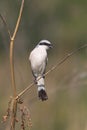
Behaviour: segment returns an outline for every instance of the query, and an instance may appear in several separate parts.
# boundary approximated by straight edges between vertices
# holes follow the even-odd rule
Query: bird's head
[[[47,50],[53,47],[51,42],[47,40],[41,40],[38,45],[45,48]]]

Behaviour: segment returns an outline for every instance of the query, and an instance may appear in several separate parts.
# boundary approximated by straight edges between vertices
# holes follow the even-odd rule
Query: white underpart
[[[38,79],[37,79],[38,81],[37,81],[37,85],[44,85],[44,78],[40,78],[39,76]],[[40,78],[40,79],[39,78]],[[38,79],[39,79],[39,80]]]
[[[43,90],[45,90],[44,83],[44,78],[42,78],[40,79],[39,79],[37,83],[38,89],[38,91]],[[37,77],[39,78],[41,77]]]
[[[41,87],[42,86],[38,87],[38,91],[45,90],[45,88],[43,86]]]

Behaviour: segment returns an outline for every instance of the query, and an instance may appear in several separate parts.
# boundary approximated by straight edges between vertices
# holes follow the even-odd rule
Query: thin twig
[[[11,40],[11,33],[6,21],[4,17],[0,14],[0,16],[7,30],[10,40]]]
[[[69,58],[75,54],[82,49],[87,47],[87,44],[83,45],[80,47],[76,49],[70,53],[68,53],[65,57],[60,60],[60,63],[58,60],[55,66],[54,64],[52,68],[51,66],[51,70],[50,68],[47,73],[46,72],[45,76],[49,74],[50,72],[54,70],[63,63]]]
[[[86,48],[87,46],[87,44],[86,44],[84,45],[83,45],[70,53],[69,53],[63,58],[59,61],[57,61],[57,63],[51,67],[52,68],[48,70],[45,74],[46,77],[50,72],[51,72],[61,65],[62,64],[73,55],[75,54],[82,49]],[[35,83],[33,82],[21,92],[16,96],[16,99],[20,98],[25,92],[26,94],[27,89],[28,90],[33,86],[34,86]],[[37,81],[41,79],[41,78],[42,77],[38,78],[38,80]]]

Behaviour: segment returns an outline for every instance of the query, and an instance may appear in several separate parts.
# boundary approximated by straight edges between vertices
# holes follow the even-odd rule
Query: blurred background
[[[34,48],[41,39],[47,39],[53,43],[54,48],[48,52],[49,61],[48,63],[47,70],[48,70],[70,52],[74,50],[82,45],[87,44],[87,0],[43,0],[45,1],[37,0],[25,0],[24,10],[23,13],[20,25],[15,41],[15,56],[14,54],[15,67],[16,85],[18,93],[28,86],[33,81],[33,77],[31,72],[30,65],[28,58],[31,50]],[[37,90],[35,85],[22,97],[24,101],[25,106],[29,108],[33,125],[32,130],[87,130],[87,48],[84,48],[70,58],[60,66],[53,71],[45,78],[46,86],[47,91],[49,99],[48,101],[44,102],[39,101],[37,97]],[[8,105],[9,100],[12,95],[11,82],[10,70],[9,57],[9,43],[10,43],[8,34],[6,29],[1,19],[0,20],[0,120],[2,120],[2,117],[6,112]],[[21,0],[14,0],[16,1],[8,0],[0,0],[0,12],[6,20],[11,33],[13,33],[18,15],[21,2]],[[7,123],[3,124],[0,124],[0,130],[9,130],[9,127]],[[20,130],[20,124],[16,125],[16,130]],[[17,114],[20,115],[19,109]],[[29,128],[26,129],[29,130]]]

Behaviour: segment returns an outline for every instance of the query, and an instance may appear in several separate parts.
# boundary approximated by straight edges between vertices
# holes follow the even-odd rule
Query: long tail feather
[[[47,100],[48,98],[45,88],[44,82],[44,78],[42,77],[38,82],[37,80],[38,93],[39,100],[40,99],[43,101]]]
[[[47,100],[48,98],[47,94],[45,90],[41,89],[42,90],[38,91],[38,95],[39,99],[41,99],[43,101]]]

